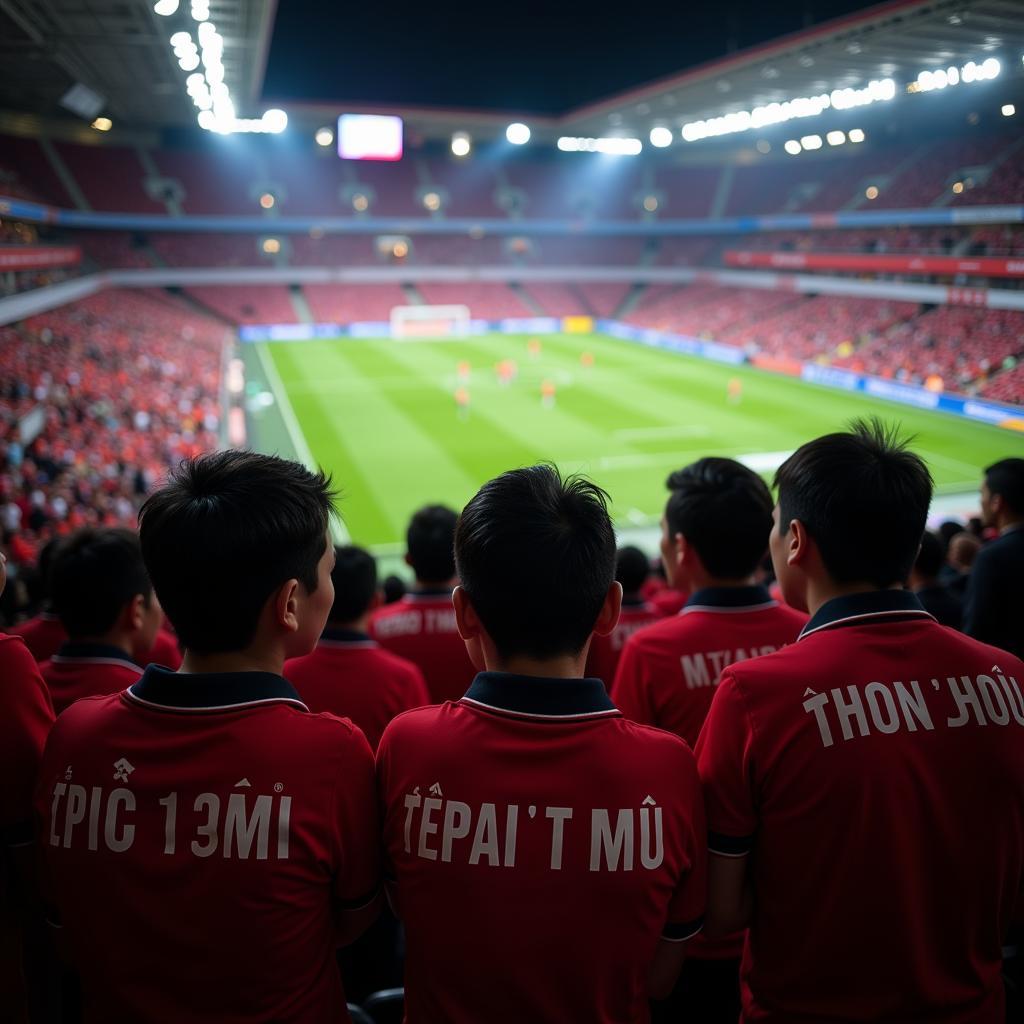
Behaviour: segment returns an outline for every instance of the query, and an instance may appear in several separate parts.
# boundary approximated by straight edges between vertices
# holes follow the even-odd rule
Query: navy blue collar
[[[134,662],[130,653],[112,644],[108,644],[84,641],[68,641],[62,644],[54,656],[55,661],[88,661],[117,662],[142,671]]]
[[[340,627],[335,627],[328,625],[323,631],[321,635],[321,640],[336,643],[358,643],[362,644],[373,643],[369,635],[361,631],[348,629]]]
[[[576,720],[617,715],[621,714],[610,700],[603,682],[596,678],[557,678],[526,676],[509,673],[485,671],[478,673],[462,701],[480,708],[517,717],[550,721]]]
[[[905,590],[879,590],[838,597],[826,602],[807,623],[800,634],[798,640],[820,630],[850,625],[873,624],[917,618],[934,619],[923,607],[916,594]]]
[[[684,612],[696,610],[748,611],[777,605],[765,586],[755,585],[744,585],[732,587],[708,587],[700,589],[690,595],[682,610]]]
[[[127,696],[133,701],[158,710],[204,712],[236,709],[279,702],[289,703],[303,710],[308,710],[290,683],[281,676],[265,672],[181,673],[151,664],[141,678],[127,690]]]

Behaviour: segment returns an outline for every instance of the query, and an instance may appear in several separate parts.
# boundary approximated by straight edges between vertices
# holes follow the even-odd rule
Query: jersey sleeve
[[[697,765],[703,790],[707,818],[709,851],[724,856],[744,856],[751,850],[756,826],[755,802],[752,787],[753,773],[752,730],[742,696],[730,671],[726,670],[722,677],[696,746]]]
[[[373,754],[363,732],[354,726],[347,742],[349,747],[335,790],[334,821],[339,855],[334,882],[334,894],[341,910],[357,910],[376,898],[380,884],[380,830],[377,804]]]
[[[704,802],[694,756],[686,749],[687,770],[683,773],[684,785],[683,795],[685,820],[684,833],[684,854],[687,866],[670,901],[667,923],[661,937],[667,941],[681,942],[691,938],[702,929],[707,895],[707,833]]]
[[[0,643],[0,769],[5,783],[0,788],[0,829],[6,842],[23,842],[30,837],[34,790],[40,769],[45,742],[55,719],[47,688],[34,660],[21,638],[5,637]]]
[[[626,718],[641,724],[657,725],[643,671],[643,658],[638,645],[631,636],[627,641],[621,654],[610,693],[613,702]]]

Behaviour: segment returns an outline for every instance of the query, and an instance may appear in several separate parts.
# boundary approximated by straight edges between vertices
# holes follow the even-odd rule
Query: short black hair
[[[391,574],[384,578],[382,585],[383,598],[385,604],[391,604],[396,602],[404,596],[407,590],[405,582],[399,575]]]
[[[639,591],[650,573],[650,563],[643,551],[636,547],[627,545],[619,549],[616,554],[615,577],[622,586],[625,594],[633,594]]]
[[[938,576],[945,561],[945,546],[940,536],[930,531],[925,531],[921,539],[921,546],[915,562],[915,568],[920,575],[926,578],[934,578]]]
[[[577,475],[563,480],[555,466],[544,464],[507,472],[485,484],[464,509],[457,523],[454,554],[463,588],[503,659],[518,654],[539,658],[580,653],[589,638],[613,579],[616,551],[614,530],[607,509],[608,495],[594,483]]]
[[[335,547],[335,565],[331,573],[336,596],[329,617],[330,621],[341,624],[353,622],[361,617],[370,609],[377,587],[377,567],[375,559],[365,549],[352,545]]]
[[[924,529],[933,489],[932,478],[923,460],[908,449],[909,440],[900,437],[897,429],[873,418],[853,421],[848,431],[825,435],[803,445],[781,465],[776,474],[781,532],[785,535],[792,520],[800,520],[818,546],[826,570],[837,583],[868,583],[880,589],[905,582],[915,561]]]
[[[939,525],[938,530],[938,534],[943,544],[944,551],[948,551],[949,545],[953,537],[965,530],[964,526],[960,523],[953,520],[946,520]]]
[[[311,594],[318,586],[318,563],[323,556],[334,496],[329,477],[288,460],[244,450],[224,450],[185,460],[171,473],[167,482],[147,499],[140,512],[140,533],[143,556],[156,593],[184,648],[203,653],[238,651],[252,644],[263,607],[273,591],[289,579],[296,578]]]
[[[143,560],[138,535],[131,530],[120,528],[85,528],[77,531],[61,542],[53,552],[49,575],[53,607],[70,638],[100,637],[112,628],[127,604],[140,594],[149,603],[152,588]]]
[[[449,507],[441,505],[429,505],[418,510],[411,519],[407,529],[406,539],[409,564],[420,582],[437,584],[448,583],[455,575],[454,541],[457,513]]]
[[[985,469],[985,481],[991,494],[1001,496],[1014,514],[1024,514],[1024,458],[1006,458],[991,465]]]
[[[721,457],[705,457],[671,474],[665,483],[670,492],[666,506],[665,515],[670,537],[680,534],[694,547],[709,575],[728,580],[738,580],[752,575],[767,550],[772,526],[773,501],[767,485],[757,473],[735,460]]]

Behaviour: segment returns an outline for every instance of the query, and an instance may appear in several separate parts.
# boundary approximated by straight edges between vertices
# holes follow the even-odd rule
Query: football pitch
[[[484,481],[507,469],[548,459],[567,472],[583,472],[609,491],[616,524],[623,529],[651,527],[665,503],[664,480],[670,471],[704,455],[733,456],[770,478],[777,464],[805,440],[841,427],[855,417],[876,414],[916,437],[914,448],[927,459],[941,495],[976,492],[982,467],[999,458],[1024,454],[1024,436],[996,427],[825,388],[746,367],[728,366],[597,335],[539,335],[539,352],[530,352],[531,336],[493,335],[448,340],[412,341],[350,339],[243,345],[250,391],[250,444],[330,469],[340,490],[344,530],[352,540],[382,553],[398,551],[410,513],[426,503],[441,502],[460,509]],[[500,382],[495,364],[512,359],[519,370],[514,380]],[[455,397],[460,387],[468,393],[468,407],[460,410]],[[545,382],[555,385],[553,401],[541,398]],[[263,404],[251,401],[255,388],[266,387]],[[739,380],[742,394],[730,397],[730,381]]]

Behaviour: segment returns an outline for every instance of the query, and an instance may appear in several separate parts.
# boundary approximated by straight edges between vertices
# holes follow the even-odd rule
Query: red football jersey
[[[406,1011],[409,1023],[444,1021],[454,1024],[567,1024],[648,1020],[646,977],[660,937],[682,941],[700,931],[705,900],[706,848],[703,808],[692,753],[676,736],[626,721],[611,703],[601,682],[593,679],[544,679],[486,672],[479,674],[463,700],[404,713],[388,725],[378,751],[378,784],[384,815],[385,850],[394,884],[393,902],[407,932]]]
[[[457,700],[465,693],[476,672],[457,629],[450,590],[411,592],[395,603],[380,607],[371,618],[370,635],[385,648],[415,664],[423,673],[432,702],[440,703],[446,700]]]
[[[283,674],[294,685],[302,700],[313,713],[328,711],[351,720],[363,731],[372,749],[376,749],[385,727],[399,713],[431,703],[421,671],[415,665],[383,649],[365,634],[330,628],[325,630],[313,653],[288,661]]]
[[[630,636],[643,627],[661,619],[661,614],[652,604],[642,601],[637,603],[623,604],[617,625],[611,634],[604,636],[593,635],[586,665],[586,673],[588,677],[601,679],[610,691],[615,676],[615,672],[624,647]]]
[[[379,830],[371,751],[358,728],[330,714],[311,715],[285,679],[265,672],[178,675],[153,666],[125,693],[80,701],[59,717],[46,746],[37,803],[46,873],[71,955],[82,979],[87,1021],[276,1022],[347,1021],[348,1017],[334,955],[335,911],[366,905],[379,885]]]
[[[41,663],[51,658],[68,638],[67,633],[57,616],[52,613],[44,612],[10,628],[11,634],[21,636],[29,650],[37,662]]]
[[[1024,664],[1013,656],[938,625],[907,591],[884,591],[831,600],[812,617],[797,643],[768,656],[732,665],[723,675],[697,748],[713,854],[750,857],[755,901],[741,969],[744,1021],[942,1020],[948,1024],[995,1024],[1004,1020],[1001,948],[1024,877]]]
[[[734,662],[767,654],[795,641],[808,617],[774,601],[762,586],[722,588],[704,588],[692,594],[679,614],[659,621],[634,633],[625,644],[611,693],[614,702],[627,718],[674,732],[693,748],[709,708],[722,670]]]
[[[180,667],[182,660],[182,654],[178,645],[177,637],[165,629],[161,628],[156,635],[152,649],[144,660],[145,665],[155,664],[176,670]]]
[[[108,695],[120,692],[139,679],[142,671],[122,649],[113,646],[78,642],[66,642],[51,659],[39,667],[49,690],[55,712],[59,715],[74,702],[87,697]]]

